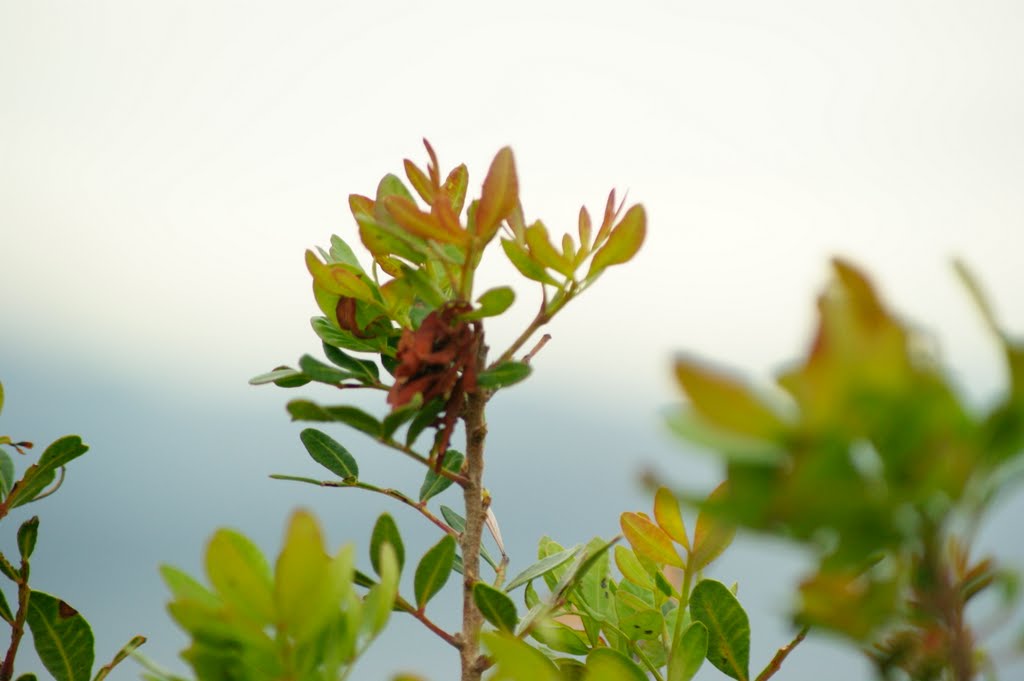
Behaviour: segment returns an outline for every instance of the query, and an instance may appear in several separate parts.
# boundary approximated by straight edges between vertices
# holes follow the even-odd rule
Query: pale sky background
[[[490,486],[516,568],[526,565],[542,533],[570,543],[617,532],[617,514],[649,505],[635,478],[643,466],[655,466],[676,481],[706,486],[718,475],[711,460],[685,450],[662,433],[658,410],[677,399],[667,371],[672,353],[684,349],[737,367],[762,380],[804,347],[830,255],[841,254],[865,265],[894,308],[936,332],[946,362],[970,399],[982,404],[1001,388],[1000,360],[948,264],[958,254],[978,273],[1008,328],[1024,332],[1021,249],[1024,244],[1024,6],[1016,2],[602,2],[428,3],[0,2],[0,377],[8,393],[0,431],[44,442],[78,432],[94,449],[71,467],[65,490],[32,510],[43,517],[35,576],[38,588],[58,592],[93,620],[101,659],[138,631],[152,637],[145,651],[173,668],[183,640],[162,611],[166,595],[155,574],[159,561],[197,570],[204,541],[215,528],[228,523],[252,535],[273,555],[290,508],[303,503],[319,512],[334,543],[366,540],[374,515],[389,508],[420,552],[436,539],[418,517],[358,493],[299,488],[266,480],[270,472],[314,473],[283,410],[287,398],[316,392],[247,387],[248,377],[320,347],[306,320],[316,312],[301,254],[335,234],[356,241],[346,195],[369,192],[407,157],[423,163],[421,137],[430,138],[446,168],[467,161],[474,191],[498,147],[515,149],[525,212],[558,232],[573,228],[581,201],[598,211],[612,186],[647,206],[649,239],[635,262],[609,274],[550,328],[555,338],[537,359],[535,379],[498,400],[491,418]],[[754,626],[754,667],[785,641],[786,588],[801,564],[794,551],[751,539],[738,546],[717,576],[738,581]],[[455,662],[427,633],[405,623],[379,643],[356,675],[383,679],[397,669],[420,669],[437,681],[452,676]],[[780,679],[863,679],[861,662],[820,639],[795,652]],[[366,475],[416,488],[421,473],[339,429],[331,432],[359,455]],[[1014,565],[1024,560],[1013,518],[1024,511],[1019,495],[983,535]],[[521,285],[511,321],[491,328],[491,346],[503,347],[536,308],[535,290]],[[482,286],[509,276],[512,270],[496,256]],[[111,679],[135,679],[138,670],[126,663]]]

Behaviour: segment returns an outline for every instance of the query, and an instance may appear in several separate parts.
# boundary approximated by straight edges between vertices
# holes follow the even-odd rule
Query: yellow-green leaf
[[[237,532],[227,529],[220,529],[213,536],[208,546],[205,558],[206,571],[213,587],[229,607],[260,625],[269,625],[275,618],[273,587],[269,567],[262,553],[249,539]]]
[[[326,553],[320,529],[314,517],[308,511],[297,511],[292,516],[285,538],[284,546],[277,560],[274,587],[274,599],[276,607],[278,631],[301,642],[318,633],[327,622],[331,614],[338,609],[343,586],[329,579],[329,569],[330,559]]]
[[[574,269],[571,262],[554,248],[546,227],[541,221],[536,221],[526,229],[525,236],[531,257],[535,261],[547,268],[553,269],[566,276],[572,276]]]
[[[736,532],[736,528],[714,517],[712,513],[702,510],[698,515],[693,540],[692,550],[690,554],[691,570],[701,570],[715,560],[732,542]],[[720,500],[729,493],[727,483],[723,482],[708,496],[708,501],[713,503]]]
[[[634,205],[626,213],[618,224],[612,230],[608,239],[594,255],[587,277],[589,279],[598,275],[605,269],[610,266],[627,262],[633,258],[643,243],[646,231],[646,215],[642,205]]]
[[[616,546],[614,550],[614,557],[616,565],[624,578],[636,585],[649,590],[653,591],[655,587],[654,581],[631,550],[623,546]]]
[[[746,436],[772,440],[784,430],[784,423],[774,411],[765,405],[739,380],[685,357],[678,357],[675,363],[676,378],[699,415],[714,426]]]
[[[677,500],[669,489],[661,486],[656,493],[654,504],[654,514],[658,525],[676,542],[681,545],[689,552],[690,548],[689,540]]]
[[[684,567],[684,562],[673,546],[670,537],[661,529],[649,520],[637,513],[623,513],[620,518],[620,522],[623,534],[637,553],[660,565],[672,565],[680,568]]]
[[[501,244],[508,258],[521,274],[530,279],[554,286],[559,284],[549,275],[540,263],[532,258],[530,254],[523,245],[512,239],[502,239]]]

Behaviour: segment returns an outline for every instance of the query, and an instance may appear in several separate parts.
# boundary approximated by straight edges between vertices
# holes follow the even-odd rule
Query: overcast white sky
[[[982,398],[998,385],[998,359],[948,265],[959,254],[977,271],[1009,327],[1024,332],[1024,224],[1024,5],[1017,2],[550,2],[53,2],[0,1],[0,302],[5,346],[120,375],[143,391],[179,393],[200,404],[229,400],[249,376],[317,348],[306,321],[315,312],[301,253],[335,234],[356,240],[345,197],[372,191],[381,174],[400,171],[402,158],[423,159],[419,138],[429,137],[446,167],[467,161],[476,190],[493,153],[504,144],[514,147],[527,217],[542,217],[553,231],[571,230],[581,201],[597,209],[612,186],[647,206],[649,241],[634,263],[611,273],[552,328],[555,338],[537,360],[537,391],[591,408],[649,413],[675,396],[666,373],[672,351],[694,351],[763,376],[801,350],[809,332],[814,295],[827,276],[827,257],[839,253],[865,264],[894,306],[938,333],[948,362],[973,398]],[[531,288],[519,285],[515,319],[526,320],[535,306]],[[495,257],[487,284],[512,272]],[[490,341],[499,346],[515,329],[498,326]]]

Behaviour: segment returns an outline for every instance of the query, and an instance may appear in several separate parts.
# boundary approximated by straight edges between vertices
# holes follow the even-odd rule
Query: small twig
[[[525,364],[529,364],[532,359],[551,339],[551,334],[545,333],[538,342],[524,357],[522,361]]]
[[[400,491],[390,488],[383,488],[357,480],[328,480],[324,481],[304,477],[275,474],[270,476],[273,479],[303,482],[323,487],[344,488],[355,488],[378,493],[394,499],[414,509],[442,530],[456,539],[460,538],[459,533],[431,512],[424,503],[415,501]]]
[[[551,318],[547,313],[547,303],[545,294],[545,300],[537,314],[529,325],[498,359],[491,363],[490,367],[503,363],[511,359],[519,350],[533,335],[538,329],[549,322]]]
[[[13,678],[15,658],[24,633],[24,629],[29,605],[29,601],[31,593],[26,576],[28,572],[26,562],[23,557],[21,564],[21,568],[17,582],[18,590],[18,609],[11,627],[11,642],[0,668],[0,681],[9,681]]]
[[[434,471],[439,475],[446,478],[463,487],[469,482],[468,478],[458,473],[447,470],[441,467],[438,471],[427,457],[423,456],[408,446],[389,438],[378,438],[379,442],[384,445],[402,453]]]
[[[458,650],[462,650],[462,643],[457,637],[442,629],[426,616],[425,612],[419,609],[407,611],[431,631],[442,639],[447,643]]]
[[[780,669],[783,662],[792,650],[804,640],[809,630],[809,626],[804,626],[790,643],[779,649],[773,658],[760,674],[757,676],[755,681],[766,681]]]

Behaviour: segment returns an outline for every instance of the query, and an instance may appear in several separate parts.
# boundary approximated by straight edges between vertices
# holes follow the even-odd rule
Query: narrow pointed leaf
[[[636,513],[623,513],[620,518],[620,523],[624,536],[638,554],[647,558],[660,565],[671,565],[680,568],[684,567],[684,562],[673,546],[670,537],[662,530],[648,519]]]
[[[382,431],[382,427],[379,421],[365,412],[357,408],[345,405],[324,407],[307,400],[293,400],[286,405],[288,411],[294,421],[330,422],[341,422],[374,437],[379,437]]]
[[[78,612],[64,601],[42,592],[32,591],[29,600],[27,621],[32,632],[34,646],[41,662],[57,681],[89,681],[94,660],[94,638],[88,623]]]
[[[433,202],[434,198],[434,187],[425,173],[409,159],[404,159],[404,166],[407,176],[412,186],[423,200],[429,204]]]
[[[355,459],[345,447],[323,432],[313,428],[306,428],[300,434],[300,439],[313,460],[326,468],[342,479],[358,479],[359,472],[358,465]]]
[[[379,380],[379,369],[374,361],[355,358],[342,351],[342,350],[327,343],[323,343],[323,349],[326,357],[333,363],[347,372],[355,375],[368,382],[375,382]]]
[[[691,593],[689,608],[694,620],[705,625],[708,631],[708,646],[707,659],[722,672],[738,681],[746,681],[749,677],[750,629],[748,617],[737,599],[725,585],[715,580],[702,580]]]
[[[6,598],[2,590],[0,590],[0,617],[10,625],[14,625],[15,617],[11,610]]]
[[[397,526],[393,518],[389,514],[385,513],[379,517],[374,526],[371,537],[370,546],[370,556],[372,567],[378,575],[382,574],[380,553],[384,544],[391,544],[399,573],[404,565],[404,546]]]
[[[441,505],[440,509],[444,519],[452,529],[460,533],[465,529],[465,518],[446,505]],[[492,567],[497,569],[498,565],[485,546],[481,545],[480,550],[481,557]]]
[[[426,552],[417,567],[414,578],[414,589],[417,607],[421,609],[442,589],[451,574],[455,556],[456,544],[455,539],[449,535],[445,535],[440,542]]]
[[[312,380],[302,372],[286,366],[282,366],[271,371],[254,377],[249,380],[249,385],[261,385],[269,383],[273,383],[280,387],[299,387],[307,384]]]
[[[440,494],[453,484],[452,480],[429,469],[419,492],[419,501],[424,502]],[[444,470],[453,473],[460,473],[465,458],[462,453],[450,448],[446,453],[442,466]]]
[[[15,471],[13,462],[7,452],[0,448],[0,500],[5,499],[9,493],[15,480]]]
[[[474,601],[484,618],[498,629],[510,633],[514,632],[519,620],[518,614],[514,603],[505,593],[483,582],[478,582],[474,585],[473,592]]]
[[[507,361],[484,371],[478,375],[477,382],[480,387],[488,389],[497,389],[515,384],[527,378],[532,371],[530,366],[522,362],[512,361]]]
[[[531,565],[511,579],[505,587],[505,592],[510,592],[517,588],[549,573],[572,559],[580,550],[579,545],[547,556]]]
[[[359,380],[359,378],[348,372],[327,364],[307,354],[302,356],[299,361],[299,366],[303,373],[314,381],[331,385],[336,385],[349,380]]]

